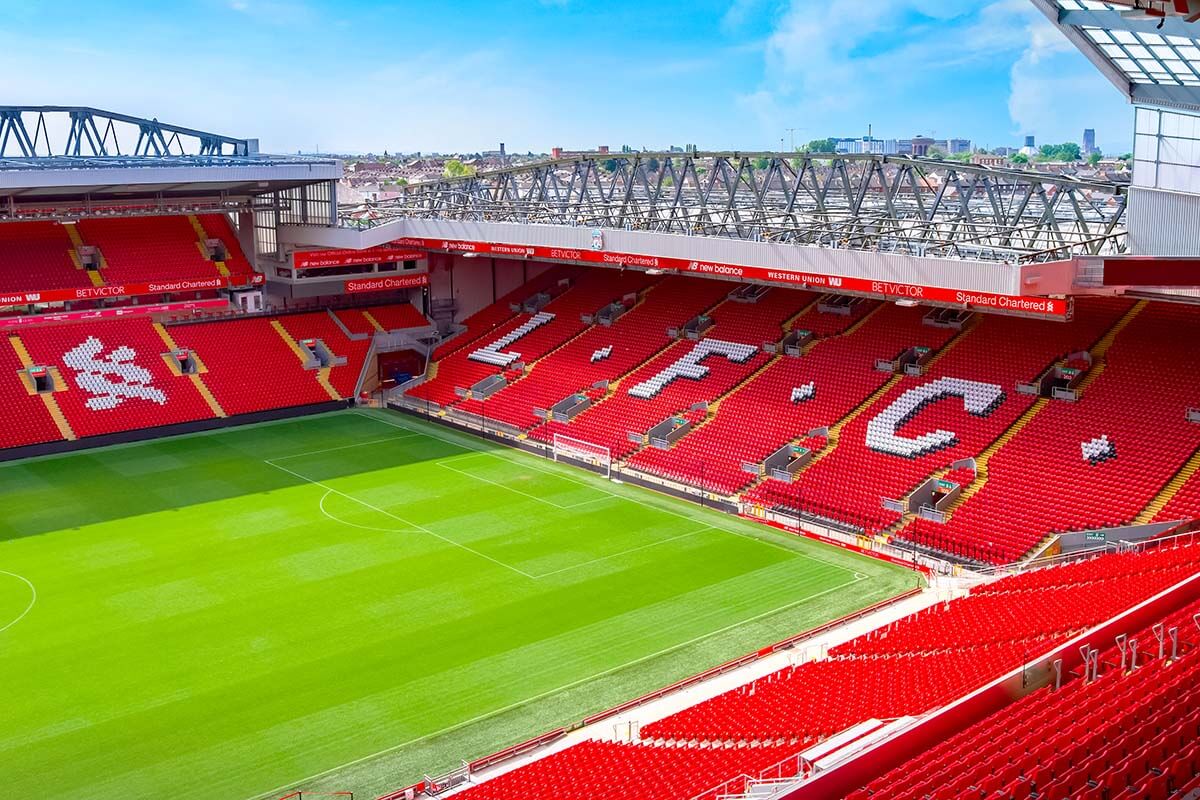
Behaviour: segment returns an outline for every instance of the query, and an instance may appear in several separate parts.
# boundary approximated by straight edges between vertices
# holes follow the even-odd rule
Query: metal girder
[[[212,156],[246,156],[249,152],[249,141],[132,116],[85,107],[49,106],[0,106],[0,157],[18,157],[23,158],[140,156],[145,157]],[[55,147],[51,139],[65,131],[61,147]]]
[[[1075,255],[1119,254],[1126,250],[1124,184],[1009,169],[995,169],[948,161],[898,156],[773,153],[657,153],[589,154],[409,186],[401,197],[378,204],[379,223],[400,217],[618,228],[1012,263],[1066,259]]]

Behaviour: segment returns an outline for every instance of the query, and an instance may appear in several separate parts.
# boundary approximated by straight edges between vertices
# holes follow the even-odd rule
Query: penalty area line
[[[502,707],[392,746],[301,779],[252,796],[245,800],[264,800],[343,770],[386,756],[402,749],[522,707],[620,671],[691,646],[705,640],[753,623],[858,583],[863,579],[856,578],[743,620],[649,654]]]

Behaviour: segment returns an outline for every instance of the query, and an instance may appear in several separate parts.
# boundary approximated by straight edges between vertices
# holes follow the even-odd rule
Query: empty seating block
[[[7,335],[0,335],[0,436],[0,448],[24,446],[62,439],[58,429],[40,397],[30,395],[19,374],[23,366]]]
[[[759,463],[782,446],[805,436],[808,431],[835,423],[886,382],[889,376],[874,369],[876,358],[891,358],[907,347],[922,345],[938,349],[953,332],[920,324],[924,309],[887,305],[850,336],[833,335],[819,340],[802,358],[780,357],[755,379],[724,400],[715,418],[683,439],[669,450],[647,449],[630,458],[631,467],[728,495],[746,486],[756,477],[742,470],[743,463]],[[806,328],[813,316],[826,316],[811,310],[796,321],[796,328]],[[775,496],[763,493],[764,503],[774,504]],[[802,389],[800,399],[792,398],[797,389]]]
[[[76,267],[70,255],[74,246],[63,225],[53,222],[37,222],[0,223],[0,292],[14,292],[34,290],[88,287],[93,285],[85,271]]]
[[[853,800],[949,800],[963,796],[982,797],[1112,800],[1166,800],[1169,796],[1185,800],[1200,784],[1200,648],[1192,617],[1200,612],[1200,603],[1193,603],[1161,620],[1164,629],[1176,628],[1180,641],[1179,657],[1172,662],[1169,648],[1160,659],[1156,648],[1142,648],[1138,669],[1123,673],[1115,646],[1102,653],[1099,679],[1089,683],[1082,675],[1070,676],[1061,690],[1040,689],[982,720],[848,796]],[[1155,639],[1149,630],[1129,633],[1144,643]]]
[[[326,402],[331,398],[318,382],[315,370],[306,370],[294,351],[272,326],[267,317],[237,320],[173,326],[169,329],[178,346],[195,350],[209,371],[204,377],[205,382],[227,414],[231,415]]]
[[[296,340],[313,338],[322,340],[335,357],[346,357],[346,364],[331,368],[330,382],[343,398],[355,397],[355,391],[370,344],[370,339],[351,340],[325,311],[294,315],[286,315],[278,318],[285,329]]]
[[[97,246],[104,257],[106,264],[102,274],[106,284],[163,281],[173,279],[196,279],[221,277],[216,267],[201,251],[197,234],[186,216],[119,219],[86,219],[77,224],[85,244]]]
[[[580,316],[591,313],[630,292],[640,291],[650,279],[642,273],[592,270],[581,274],[572,286],[557,296],[537,314],[520,313],[492,331],[459,348],[440,362],[437,377],[415,387],[409,393],[412,397],[445,406],[457,402],[456,388],[467,388],[518,360],[530,364],[584,331],[587,327]],[[480,413],[476,401],[466,401],[460,408],[471,413]],[[494,357],[481,356],[490,346],[496,349]],[[520,355],[516,358],[500,357],[499,352]],[[530,296],[528,291],[519,293],[522,298]]]
[[[254,270],[242,250],[236,233],[228,216],[223,214],[198,215],[199,221],[208,238],[220,240],[226,249],[225,265],[232,276],[244,276],[252,274]]]
[[[544,359],[526,376],[489,398],[486,404],[474,404],[490,418],[525,430],[542,421],[534,415],[534,409],[547,409],[572,394],[587,391],[598,382],[615,380],[648,360],[671,343],[666,329],[679,327],[720,300],[729,289],[718,282],[671,277],[652,284],[635,307],[617,319],[611,326],[595,325]]]
[[[875,532],[899,520],[899,513],[882,508],[882,498],[901,499],[936,472],[963,458],[978,455],[1031,406],[1035,398],[1015,392],[1017,383],[1037,379],[1055,360],[1092,346],[1131,305],[1126,301],[1102,300],[1079,304],[1076,321],[1066,324],[985,315],[923,376],[901,378],[893,388],[842,429],[836,449],[792,484],[770,483],[759,496],[768,505],[782,505]]]

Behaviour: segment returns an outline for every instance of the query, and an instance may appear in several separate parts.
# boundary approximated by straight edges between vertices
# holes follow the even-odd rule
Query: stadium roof
[[[259,154],[257,139],[241,139],[143,118],[86,107],[50,106],[0,106],[0,197],[54,199],[87,196],[94,199],[125,198],[150,195],[255,194],[341,178],[342,163],[332,158]]]
[[[1126,0],[1122,2],[1098,2],[1094,0],[1032,0],[1131,102],[1200,110],[1200,23],[1193,21],[1200,12],[1200,4],[1192,0]]]

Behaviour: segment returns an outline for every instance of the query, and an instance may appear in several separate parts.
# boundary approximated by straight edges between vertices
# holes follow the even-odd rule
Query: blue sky
[[[970,138],[981,145],[1018,144],[1026,132],[1043,141],[1079,141],[1084,127],[1096,127],[1099,145],[1112,153],[1129,149],[1133,113],[1116,91],[1024,0],[609,0],[461,0],[452,3],[303,0],[175,0],[168,2],[0,1],[0,103],[91,105],[261,140],[266,151],[445,151],[489,149],[504,140],[513,151],[628,145],[653,148],[694,143],[705,149],[770,149],[829,135],[863,135],[871,124],[877,136],[900,138],[921,134]]]

